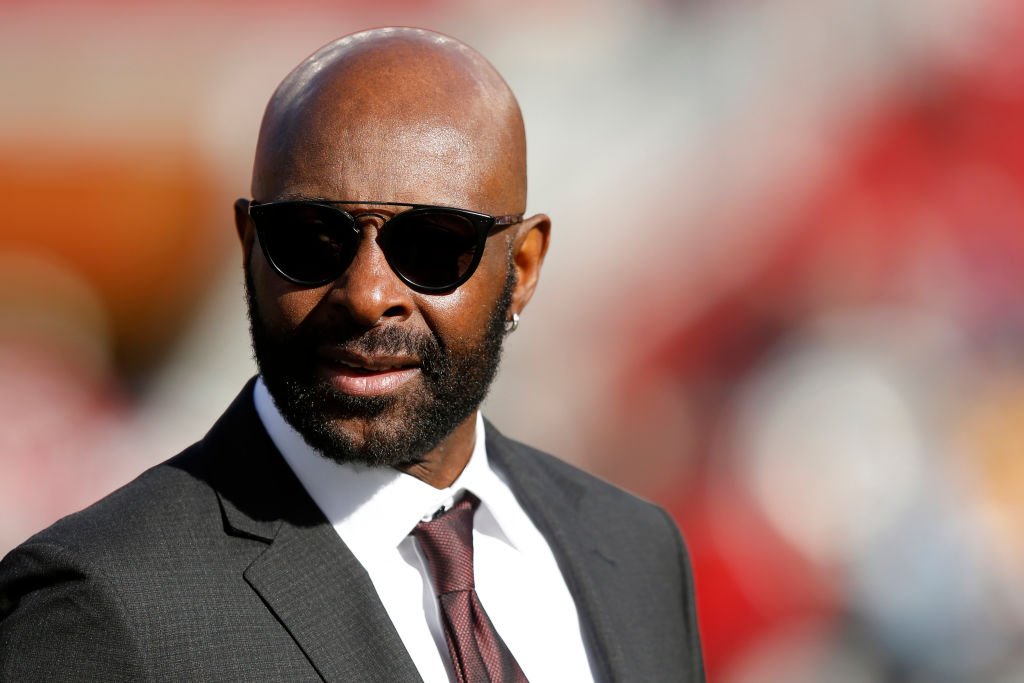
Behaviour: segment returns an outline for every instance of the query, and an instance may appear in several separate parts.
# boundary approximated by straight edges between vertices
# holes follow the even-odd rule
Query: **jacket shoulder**
[[[657,505],[549,453],[503,435],[488,424],[491,452],[497,449],[499,465],[504,471],[528,472],[537,478],[546,479],[564,491],[578,491],[577,495],[584,496],[616,514],[633,513],[646,517],[652,516],[660,520],[665,513]]]
[[[492,428],[488,432],[488,454],[505,473],[519,500],[556,552],[569,586],[599,638],[608,645],[608,665],[614,679],[628,671],[635,680],[704,680],[692,572],[686,546],[675,523],[663,509],[547,453],[505,437]]]
[[[152,594],[145,608],[154,608],[159,571],[174,572],[182,555],[168,551],[174,520],[208,512],[218,503],[182,465],[192,457],[192,449],[147,471],[128,484],[85,509],[64,518],[25,541],[0,561],[0,680],[98,680],[123,681],[147,679],[146,655],[140,639],[137,610],[131,603],[131,596]],[[57,638],[61,646],[52,646]]]
[[[63,548],[86,557],[97,555],[107,557],[126,551],[136,554],[151,543],[158,543],[172,530],[197,519],[219,514],[216,497],[202,475],[202,441],[172,458],[147,470],[130,482],[82,510],[67,516],[29,538],[22,546],[46,545]]]

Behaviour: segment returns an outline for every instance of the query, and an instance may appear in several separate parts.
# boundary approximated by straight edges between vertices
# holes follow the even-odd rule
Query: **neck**
[[[398,470],[415,477],[436,488],[441,489],[449,487],[463,471],[472,454],[475,444],[477,412],[475,411],[455,428],[440,444],[430,451],[420,460],[414,463],[398,466]]]

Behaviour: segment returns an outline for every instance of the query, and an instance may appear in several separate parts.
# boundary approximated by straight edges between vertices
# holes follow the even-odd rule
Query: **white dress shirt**
[[[315,503],[369,574],[381,601],[423,679],[429,683],[454,680],[438,606],[428,568],[411,533],[416,524],[443,506],[448,508],[463,491],[471,491],[482,501],[474,517],[474,565],[477,593],[492,622],[531,683],[595,680],[575,605],[546,540],[525,513],[500,474],[488,463],[482,418],[477,412],[476,441],[470,461],[451,487],[439,490],[412,476],[390,468],[375,468],[354,464],[338,464],[320,455],[285,421],[260,378],[255,387],[255,407],[272,440]]]

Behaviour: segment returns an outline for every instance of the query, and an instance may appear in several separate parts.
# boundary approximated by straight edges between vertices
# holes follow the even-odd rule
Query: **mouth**
[[[405,384],[415,379],[420,372],[418,359],[406,356],[365,356],[348,352],[328,351],[322,354],[322,368],[327,380],[336,388],[346,394],[354,396],[380,396],[395,392]]]

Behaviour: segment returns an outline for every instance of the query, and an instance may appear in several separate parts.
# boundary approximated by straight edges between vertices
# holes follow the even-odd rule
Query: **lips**
[[[372,373],[385,372],[397,370],[407,369],[416,365],[415,363],[391,363],[374,359],[366,362],[353,362],[342,360],[332,361],[334,364],[357,371],[365,373]]]
[[[352,396],[381,396],[396,391],[402,386],[416,377],[420,372],[418,360],[410,356],[396,355],[364,355],[346,351],[332,349],[322,352],[323,362],[322,367],[327,379],[339,390]]]

